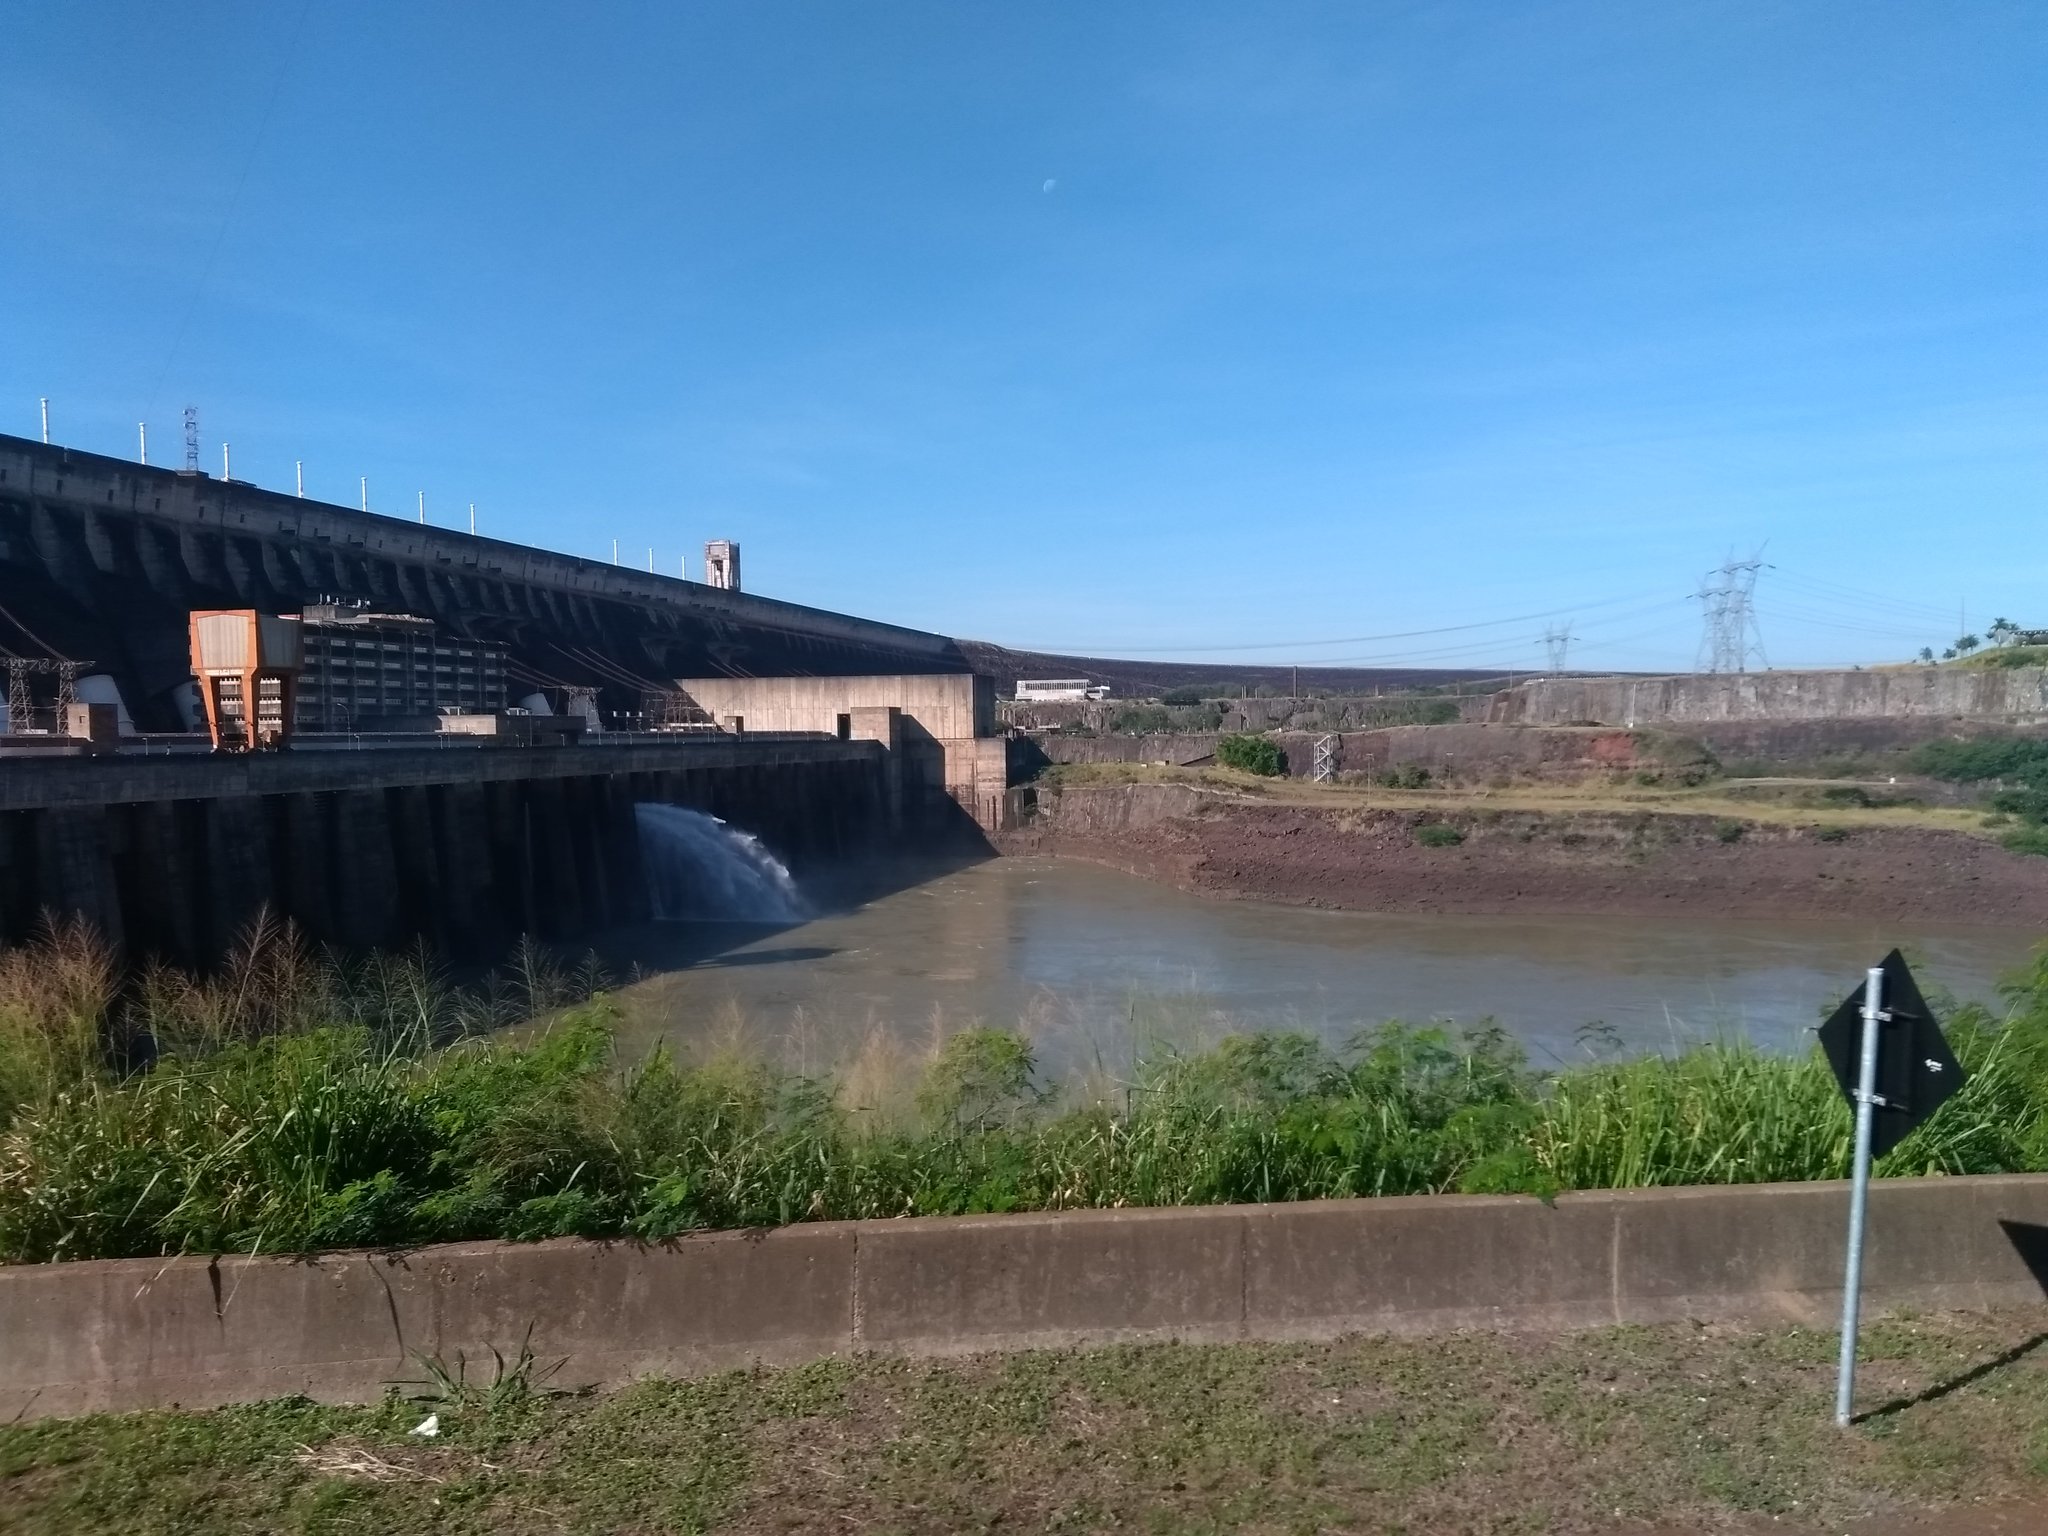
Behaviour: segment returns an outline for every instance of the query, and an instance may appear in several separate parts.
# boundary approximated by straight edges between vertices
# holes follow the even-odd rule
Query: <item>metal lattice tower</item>
[[[1336,734],[1325,734],[1314,743],[1314,757],[1312,777],[1313,782],[1330,783],[1336,780],[1340,740]]]
[[[1700,591],[1694,595],[1703,603],[1703,634],[1696,669],[1704,673],[1740,673],[1768,666],[1753,605],[1754,591],[1759,572],[1765,567],[1759,556],[1743,560],[1730,559],[1704,577]]]
[[[55,666],[57,678],[55,709],[56,728],[60,731],[65,730],[70,706],[76,702],[76,683],[83,664],[61,660]]]
[[[33,730],[32,701],[29,686],[29,674],[34,668],[33,663],[23,658],[8,657],[6,662],[8,675],[7,715],[8,731],[12,734],[21,734]]]
[[[184,433],[186,457],[186,472],[199,473],[199,441],[198,414],[196,406],[187,405],[184,412]]]
[[[1553,675],[1562,673],[1566,668],[1569,647],[1573,639],[1572,627],[1568,622],[1565,626],[1546,629],[1543,638],[1547,659],[1547,669]]]
[[[52,674],[56,677],[55,728],[60,733],[66,729],[68,709],[76,700],[76,680],[93,663],[11,656],[4,659],[8,675],[7,706],[7,729],[13,735],[36,731],[33,697],[30,682],[31,675]]]

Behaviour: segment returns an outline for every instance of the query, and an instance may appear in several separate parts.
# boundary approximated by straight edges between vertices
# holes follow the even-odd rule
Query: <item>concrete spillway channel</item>
[[[648,916],[633,806],[646,801],[704,810],[754,834],[781,859],[798,867],[869,853],[893,838],[883,748],[869,741],[716,739],[568,747],[292,752],[244,757],[129,757],[9,762],[0,772],[0,942],[19,940],[47,914],[83,916],[128,954],[206,967],[262,907],[296,922],[311,939],[354,947],[392,946],[421,938],[449,957],[495,958],[525,933],[558,940]]]

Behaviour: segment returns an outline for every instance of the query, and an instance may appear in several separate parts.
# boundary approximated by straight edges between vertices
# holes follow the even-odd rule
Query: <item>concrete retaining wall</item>
[[[0,1419],[174,1405],[197,1407],[291,1393],[338,1401],[374,1400],[390,1381],[419,1377],[415,1355],[477,1359],[527,1340],[542,1359],[565,1359],[558,1384],[590,1385],[866,1351],[922,1356],[1145,1339],[1310,1339],[1361,1331],[1407,1333],[1466,1328],[1549,1328],[1682,1319],[1778,1318],[1825,1325],[1838,1309],[1847,1187],[1815,1184],[1568,1194],[1551,1206],[1523,1197],[1436,1197],[843,1223],[689,1237],[661,1246],[578,1242],[452,1245],[402,1255],[140,1260],[0,1268]],[[2048,1272],[2048,1176],[1883,1181],[1874,1191],[1866,1297],[1872,1308],[2002,1307],[2040,1300]]]
[[[1478,716],[1497,723],[1540,725],[1598,724],[1627,727],[1739,720],[1926,718],[2024,723],[2048,721],[2048,670],[1915,667],[1865,671],[1778,672],[1638,678],[1541,678],[1507,690],[1469,707]]]
[[[1050,734],[1027,739],[1029,749],[1048,764],[1121,763],[1164,763],[1182,767],[1212,758],[1222,732],[1201,733],[1085,736]]]

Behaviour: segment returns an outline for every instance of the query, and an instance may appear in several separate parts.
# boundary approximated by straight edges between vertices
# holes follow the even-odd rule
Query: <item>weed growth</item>
[[[618,1060],[601,996],[515,1038],[477,1036],[474,1022],[506,1009],[558,1005],[578,984],[537,955],[499,983],[500,999],[447,987],[414,960],[356,971],[251,946],[249,965],[301,988],[236,1013],[237,983],[157,976],[124,989],[87,935],[59,929],[0,958],[0,1116],[0,1262],[224,1251],[285,1252],[486,1237],[639,1236],[839,1218],[1085,1207],[1178,1205],[1461,1190],[1491,1192],[1839,1177],[1847,1170],[1851,1122],[1819,1055],[1778,1056],[1738,1043],[1710,1043],[1667,1057],[1619,1060],[1592,1038],[1584,1063],[1542,1073],[1500,1032],[1385,1025],[1334,1049],[1301,1034],[1238,1036],[1198,1053],[1153,1049],[1124,1076],[1056,1086],[1042,1081],[1027,1040],[999,1030],[966,1030],[904,1065],[917,1087],[893,1113],[849,1081],[792,1072],[735,1054]],[[2048,1170],[2048,952],[2009,986],[2004,1011],[1959,1007],[1946,1022],[1970,1084],[1880,1166],[1894,1174]],[[118,1059],[107,1043],[202,1020],[142,1065]]]

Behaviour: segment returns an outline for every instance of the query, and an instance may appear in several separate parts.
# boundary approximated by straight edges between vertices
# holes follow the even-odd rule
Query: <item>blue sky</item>
[[[1774,664],[1891,660],[2001,615],[2048,626],[2048,32],[2030,4],[1066,4],[280,4],[10,6],[0,113],[0,429],[32,436],[46,394],[57,441],[127,455],[145,418],[155,461],[175,459],[182,407],[199,405],[209,470],[231,440],[237,476],[287,490],[302,458],[310,494],[411,516],[424,489],[430,518],[564,550],[672,569],[714,535],[741,539],[753,590],[1020,646],[1277,660],[1535,666],[1545,626],[1572,621],[1580,666],[1683,667],[1698,647],[1700,573],[1760,546],[1762,639]]]

